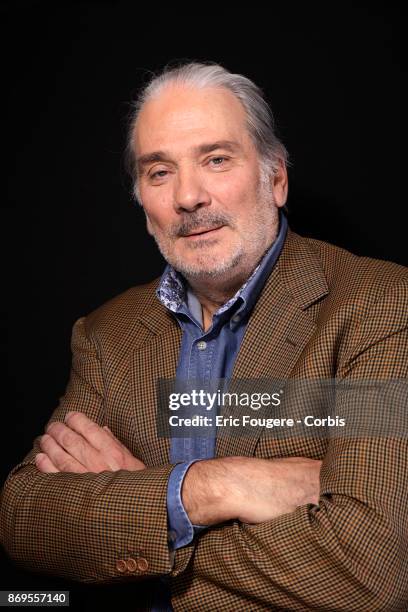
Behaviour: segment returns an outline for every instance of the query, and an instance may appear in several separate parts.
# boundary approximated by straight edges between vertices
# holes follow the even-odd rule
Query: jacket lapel
[[[281,255],[267,281],[250,317],[246,331],[233,371],[233,379],[287,379],[300,356],[316,329],[316,324],[307,312],[307,308],[329,292],[319,257],[312,250],[306,240],[289,230]],[[251,428],[251,436],[240,437],[217,435],[216,456],[253,455],[258,439],[262,432],[263,427]],[[234,410],[225,405],[220,413],[227,418]]]
[[[158,408],[157,385],[158,378],[175,378],[181,342],[182,332],[170,313],[160,304],[153,292],[153,299],[147,300],[148,304],[143,313],[139,318],[139,332],[135,341],[135,347],[132,355],[131,374],[133,427],[137,438],[137,444],[140,450],[140,457],[148,466],[165,464],[169,463],[169,454],[170,442],[168,438],[158,437],[157,428],[157,412]]]

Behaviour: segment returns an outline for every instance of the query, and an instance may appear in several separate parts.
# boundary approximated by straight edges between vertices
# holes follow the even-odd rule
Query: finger
[[[129,463],[134,465],[134,458],[126,446],[121,443],[107,427],[101,427],[81,412],[71,412],[66,415],[65,420],[67,424],[75,431],[79,433],[95,448],[106,463],[107,468],[115,471],[121,469],[126,469]]]
[[[84,473],[90,470],[68,452],[50,435],[44,434],[40,440],[40,447],[42,450],[48,457],[59,471],[68,472]]]
[[[127,456],[132,457],[127,448],[119,442],[115,436],[104,429],[81,412],[71,412],[66,415],[65,419],[68,427],[85,441],[89,459],[102,469],[102,465],[107,469],[115,471],[121,469],[125,469]]]
[[[84,414],[80,412],[69,412],[65,418],[65,422],[71,429],[79,434],[94,448],[99,451],[108,452],[118,444],[120,443],[110,431],[110,433],[105,429],[90,419]]]
[[[38,453],[35,458],[35,463],[37,468],[40,472],[47,473],[55,473],[60,472],[50,459],[45,453]]]
[[[62,423],[55,422],[51,426],[47,428],[47,433],[43,435],[40,441],[40,446],[42,450],[46,452],[57,468],[64,472],[75,472],[79,473],[90,472],[100,472],[107,467],[100,461],[99,453],[94,449],[80,436]]]
[[[74,431],[81,435],[86,442],[99,453],[100,461],[104,462],[105,468],[115,471],[122,469],[144,469],[144,464],[134,457],[127,447],[120,442],[109,429],[108,426],[101,427],[82,413],[78,412],[71,412],[66,415],[65,420],[66,424]]]

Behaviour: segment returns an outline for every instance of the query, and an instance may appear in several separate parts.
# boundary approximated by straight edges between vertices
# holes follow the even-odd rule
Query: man
[[[168,264],[161,279],[131,289],[75,323],[72,340],[73,360],[69,385],[43,436],[38,437],[30,454],[11,472],[3,491],[1,524],[3,545],[18,565],[88,583],[159,578],[146,607],[179,610],[404,610],[408,600],[407,436],[271,436],[260,426],[252,436],[220,436],[212,426],[194,436],[165,438],[157,435],[157,379],[198,380],[206,385],[215,379],[267,379],[406,380],[408,371],[407,324],[408,270],[391,263],[361,258],[326,243],[300,237],[288,229],[283,209],[287,196],[286,150],[274,134],[272,117],[256,85],[241,75],[234,75],[214,64],[187,64],[160,74],[140,94],[128,138],[137,197],[145,212],[148,228]],[[380,401],[375,393],[370,395],[370,410]]]

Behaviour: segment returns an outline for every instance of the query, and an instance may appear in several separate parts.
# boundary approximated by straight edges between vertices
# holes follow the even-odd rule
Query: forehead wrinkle
[[[176,155],[172,148],[172,143],[183,142],[187,143],[202,142],[203,144],[226,143],[234,145],[240,150],[245,150],[245,144],[248,139],[245,110],[240,102],[227,90],[212,87],[201,90],[184,86],[167,86],[159,96],[147,101],[144,105],[134,125],[133,139],[136,167],[141,169],[151,162],[169,161],[174,163]],[[186,148],[181,154],[189,155],[195,147]],[[140,152],[147,149],[148,153],[137,156],[138,148]],[[210,152],[213,148],[204,150],[204,146],[198,153]],[[165,143],[170,142],[170,149]]]

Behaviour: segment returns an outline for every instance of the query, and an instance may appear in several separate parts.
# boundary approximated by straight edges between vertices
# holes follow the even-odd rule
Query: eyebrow
[[[209,153],[215,150],[222,149],[229,151],[233,153],[239,148],[239,143],[234,141],[226,140],[222,140],[211,143],[205,143],[193,148],[196,154],[204,154]],[[151,162],[162,162],[171,161],[168,153],[159,150],[139,156],[137,159],[137,167],[142,168]]]

